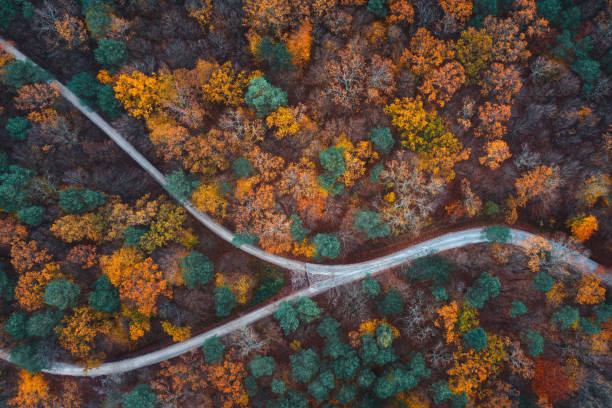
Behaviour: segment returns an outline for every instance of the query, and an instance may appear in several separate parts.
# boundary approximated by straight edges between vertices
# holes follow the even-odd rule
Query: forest
[[[612,406],[612,262],[612,0],[0,0],[0,407],[47,408],[311,407],[400,408],[450,407],[593,408]],[[478,241],[427,250],[397,265],[359,272],[344,281],[267,261],[253,251],[295,261],[294,265],[347,266],[400,253],[420,243],[477,227]],[[250,313],[262,313],[255,323],[241,326],[223,336],[210,336],[197,347],[175,358],[110,375],[86,376],[104,364],[142,357],[234,323]],[[82,366],[79,377],[52,374],[62,364]],[[230,239],[211,228],[195,212],[233,233]],[[135,151],[162,174],[163,182],[135,158]],[[514,230],[530,232],[519,240]],[[109,127],[126,143],[110,136]]]

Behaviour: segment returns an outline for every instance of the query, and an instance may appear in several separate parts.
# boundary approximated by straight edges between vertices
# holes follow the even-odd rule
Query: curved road
[[[98,367],[86,370],[79,366],[65,363],[57,363],[44,371],[51,374],[74,376],[97,376],[121,373],[152,365],[177,356],[200,346],[207,339],[213,336],[222,336],[253,323],[274,313],[280,303],[302,296],[312,297],[336,286],[363,278],[367,274],[374,274],[402,264],[426,254],[483,242],[483,228],[476,228],[447,234],[388,255],[367,261],[348,265],[325,265],[302,262],[271,254],[251,245],[242,245],[240,249],[264,261],[288,270],[305,272],[311,274],[323,275],[326,279],[313,284],[309,288],[296,292],[268,305],[255,310],[213,329],[187,340],[147,354],[115,362],[105,363]],[[115,142],[162,186],[166,187],[167,181],[164,175],[98,114],[82,103],[77,96],[62,84],[55,80],[49,82],[57,85],[60,93]],[[181,205],[200,222],[223,239],[231,243],[234,237],[233,233],[226,228],[216,223],[212,218],[196,209],[188,200],[172,195]],[[568,261],[591,274],[599,265],[593,261],[579,254],[573,254]],[[520,246],[524,246],[525,239],[533,234],[520,230],[512,229],[511,243]],[[18,60],[25,61],[27,57],[0,37],[0,46]],[[607,274],[601,278],[609,286],[612,282],[611,275]],[[10,361],[8,353],[0,351],[0,358]]]
[[[105,363],[98,367],[86,370],[76,364],[58,363],[43,371],[50,374],[70,376],[87,376],[92,377],[122,373],[162,362],[180,355],[201,346],[206,339],[215,336],[221,337],[271,315],[276,311],[280,303],[294,299],[301,296],[312,297],[337,286],[361,279],[369,273],[374,274],[428,254],[468,245],[486,242],[483,236],[483,228],[476,228],[447,234],[410,247],[390,255],[370,261],[351,265],[329,266],[334,275],[312,285],[308,288],[298,291],[270,304],[252,311],[224,324],[189,339],[146,354],[114,362]],[[579,255],[568,258],[568,261],[587,272],[592,273],[599,265],[591,260]],[[511,243],[521,247],[525,247],[525,239],[534,235],[521,230],[511,229]],[[607,285],[611,283],[610,274],[606,274],[601,278]],[[0,353],[0,357],[10,362],[10,356],[6,353]]]

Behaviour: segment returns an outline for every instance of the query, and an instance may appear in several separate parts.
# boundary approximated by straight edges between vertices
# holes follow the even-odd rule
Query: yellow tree
[[[280,106],[276,111],[271,113],[266,119],[267,126],[271,128],[274,127],[278,129],[273,134],[279,140],[289,135],[294,135],[301,129],[296,118],[294,109]]]
[[[120,74],[114,87],[116,97],[122,104],[125,109],[133,116],[139,118],[148,118],[160,101],[160,94],[164,79],[159,77],[155,74],[148,76],[138,71],[134,71],[129,74]]]
[[[592,208],[597,202],[601,198],[605,205],[608,205],[609,199],[609,195],[611,191],[612,179],[609,174],[598,174],[590,177],[585,181],[581,189],[577,194],[577,198],[587,206]]]
[[[19,408],[30,408],[49,407],[48,401],[50,396],[49,393],[49,386],[42,373],[30,373],[24,370],[19,370],[19,379],[17,389],[17,395],[8,401],[8,405]]]
[[[502,140],[493,140],[487,142],[485,148],[485,155],[479,158],[480,165],[486,165],[491,169],[495,169],[499,168],[501,163],[508,159],[512,156],[509,150],[507,143]]]
[[[228,61],[212,71],[207,82],[202,85],[202,92],[204,101],[212,103],[222,103],[231,106],[238,106],[244,102],[244,90],[249,83],[249,79],[243,72],[236,74],[232,67],[232,63]]]
[[[476,82],[480,71],[485,68],[492,54],[492,50],[493,42],[491,37],[486,33],[484,29],[477,30],[472,27],[468,27],[467,29],[461,32],[460,37],[455,44],[454,48],[457,60],[463,65],[469,84]]]
[[[602,286],[599,278],[593,275],[585,275],[578,281],[577,285],[576,302],[583,305],[591,305],[603,302],[605,299],[606,288]]]
[[[583,242],[588,240],[598,229],[598,222],[596,217],[591,214],[587,215],[583,213],[583,214],[576,215],[567,220],[567,225],[570,229],[574,238],[579,242]]]
[[[169,202],[166,202],[161,204],[158,212],[147,233],[142,236],[140,243],[142,249],[149,253],[153,252],[157,248],[162,246],[170,241],[180,242],[185,236],[185,230],[182,226],[186,219],[186,211],[183,207],[175,205]]]
[[[194,205],[200,210],[210,215],[219,220],[223,219],[225,217],[228,204],[227,200],[224,198],[220,188],[217,184],[201,184],[192,194],[191,199]]]
[[[453,179],[455,175],[453,168],[458,161],[466,160],[469,156],[471,149],[463,149],[463,145],[451,132],[447,130],[435,111],[426,112],[420,99],[403,98],[402,100],[397,99],[391,104],[384,108],[384,112],[391,116],[393,125],[401,131],[402,145],[408,147],[416,153],[420,160],[420,166],[433,174],[444,178],[449,181]]]
[[[111,323],[107,320],[109,315],[100,311],[94,310],[88,306],[80,307],[74,309],[72,315],[65,316],[62,322],[62,326],[59,326],[55,329],[59,339],[60,345],[70,352],[76,358],[90,367],[97,365],[104,359],[104,353],[95,353],[95,340],[98,335],[110,333],[111,327]]]

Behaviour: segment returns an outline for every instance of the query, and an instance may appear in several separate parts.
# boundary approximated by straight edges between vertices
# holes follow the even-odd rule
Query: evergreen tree
[[[358,210],[356,216],[354,220],[354,225],[356,230],[365,234],[370,239],[378,238],[387,236],[390,232],[390,227],[381,223],[380,214],[370,211],[366,211]]]
[[[521,335],[521,338],[523,342],[527,343],[528,350],[531,356],[536,357],[542,353],[544,345],[544,340],[539,331],[535,331],[531,329]]]
[[[554,280],[548,275],[544,271],[540,271],[534,276],[534,280],[531,286],[535,289],[542,292],[548,292],[554,285]]]
[[[555,326],[563,330],[566,330],[570,328],[578,321],[579,317],[579,312],[577,308],[568,305],[564,305],[554,313],[551,317],[551,323]]]
[[[512,302],[511,307],[510,316],[513,318],[523,315],[527,312],[527,307],[521,302],[516,300]]]
[[[124,65],[128,59],[128,55],[125,44],[122,42],[106,38],[102,38],[98,43],[98,47],[95,49],[94,54],[96,61],[102,65],[106,69],[112,72]]]
[[[219,286],[214,291],[214,299],[215,303],[216,313],[218,317],[225,317],[229,316],[234,307],[237,305],[237,300],[235,296],[227,286]]]
[[[391,133],[389,128],[375,127],[370,131],[369,136],[376,150],[382,153],[389,153],[394,145],[395,141]]]
[[[43,223],[44,218],[45,208],[41,206],[31,206],[22,208],[17,211],[17,215],[20,221],[32,227],[36,227]]]
[[[377,302],[377,306],[380,312],[385,316],[390,315],[398,315],[402,313],[403,309],[403,299],[400,293],[397,289],[393,288],[388,290],[382,299]]]
[[[266,117],[269,113],[278,109],[278,107],[283,106],[287,104],[287,93],[273,86],[263,77],[256,77],[251,80],[245,98],[245,102],[256,111],[257,117],[262,118]]]
[[[52,334],[54,329],[60,322],[63,314],[59,311],[47,310],[36,311],[32,316],[30,316],[26,323],[26,332],[28,337],[36,337],[45,338]]]
[[[46,288],[44,295],[44,300],[46,304],[57,307],[58,309],[63,310],[76,306],[80,292],[80,288],[78,284],[63,279],[59,279],[49,283]]]
[[[133,388],[133,390],[129,392],[124,394],[122,400],[122,408],[155,408],[157,404],[157,399],[156,395],[152,392],[149,385],[144,384],[140,384]]]
[[[499,294],[500,282],[498,278],[492,276],[485,272],[478,278],[473,286],[468,288],[466,292],[465,299],[471,306],[481,310],[487,300],[494,298]]]
[[[194,190],[200,186],[201,184],[197,177],[192,174],[187,174],[182,170],[176,170],[166,176],[167,184],[165,188],[172,196],[185,200],[189,200]]]
[[[28,372],[39,372],[46,368],[47,364],[45,358],[41,355],[38,342],[32,342],[19,345],[12,349],[10,353],[10,361]]]
[[[319,357],[313,349],[304,349],[298,353],[290,356],[291,368],[291,374],[296,381],[301,382],[309,382],[319,370],[320,364]]]
[[[5,127],[12,139],[16,141],[23,141],[26,139],[28,132],[31,127],[30,121],[26,118],[22,117],[15,117],[9,119]]]
[[[192,251],[189,255],[181,260],[181,264],[183,271],[183,279],[189,289],[194,289],[198,286],[203,286],[209,283],[212,278],[214,270],[214,265],[206,256],[196,251]]]
[[[279,71],[294,68],[294,67],[291,63],[294,57],[287,49],[286,45],[283,43],[273,43],[268,37],[264,37],[259,42],[256,48],[255,55],[258,60],[265,63],[271,71]]]
[[[83,188],[70,187],[59,192],[59,204],[66,213],[79,214],[91,211],[106,203],[106,196],[102,193]]]
[[[441,286],[446,283],[453,268],[452,263],[445,258],[439,255],[430,255],[415,260],[405,271],[408,277],[411,279],[419,281],[425,281],[432,280],[436,285]]]
[[[26,330],[27,314],[20,312],[16,312],[11,314],[9,318],[3,327],[13,338],[15,340],[23,340],[27,334]]]
[[[254,169],[250,161],[244,157],[237,158],[232,164],[232,169],[237,178],[243,178],[248,177],[254,173]]]
[[[480,327],[478,327],[471,330],[464,334],[463,339],[463,345],[467,348],[471,348],[475,350],[475,351],[479,351],[485,348],[487,344],[487,336],[485,331]]]
[[[2,82],[6,85],[14,89],[20,88],[21,86],[41,82],[45,82],[51,79],[51,75],[30,61],[20,61],[16,60],[4,68],[4,74],[2,77]]]
[[[210,364],[215,364],[219,362],[223,357],[225,346],[217,336],[214,336],[207,339],[203,344],[202,349],[204,356],[206,362]]]
[[[114,287],[106,275],[104,275],[95,281],[94,286],[95,290],[90,293],[88,300],[93,309],[109,313],[114,313],[119,309],[120,301],[119,293],[116,287]]]
[[[371,298],[377,297],[380,293],[381,289],[379,284],[376,280],[372,279],[370,274],[367,274],[365,279],[361,283],[362,292]]]
[[[333,259],[337,257],[340,253],[340,243],[336,233],[319,233],[313,238],[313,242],[315,250],[317,255]]]
[[[275,366],[275,362],[273,357],[267,356],[259,356],[250,361],[248,365],[252,376],[256,379],[262,376],[271,376],[274,372]]]

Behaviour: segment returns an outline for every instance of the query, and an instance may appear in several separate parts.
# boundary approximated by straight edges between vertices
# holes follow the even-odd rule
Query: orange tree
[[[120,249],[108,256],[102,256],[100,259],[100,264],[102,271],[106,274],[113,285],[118,288],[121,300],[134,305],[141,314],[148,315],[153,314],[156,310],[156,305],[157,301],[160,296],[171,296],[171,291],[168,287],[167,281],[163,278],[162,273],[151,258],[145,258],[142,252],[134,247]]]

